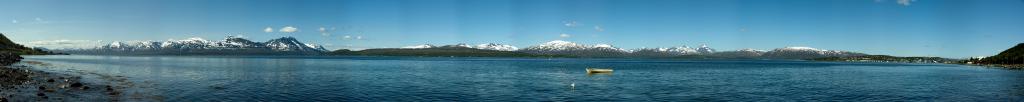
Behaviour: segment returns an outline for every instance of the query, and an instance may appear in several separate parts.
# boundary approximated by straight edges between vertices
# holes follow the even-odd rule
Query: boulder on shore
[[[8,52],[0,52],[0,66],[6,66],[11,65],[22,60],[24,58],[14,53]]]

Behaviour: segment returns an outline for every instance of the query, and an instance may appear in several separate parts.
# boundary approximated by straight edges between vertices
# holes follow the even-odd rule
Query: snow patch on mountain
[[[490,50],[507,51],[515,51],[520,49],[516,47],[511,45],[498,44],[492,43],[487,43],[485,44],[480,44],[474,47],[474,48],[486,50]]]
[[[435,48],[436,46],[429,44],[422,44],[424,45],[420,45],[408,46],[402,47],[400,48],[411,49],[416,49],[431,48]]]
[[[767,52],[767,50],[761,50],[749,48],[744,49],[738,50],[736,51],[747,52]]]
[[[270,40],[265,43],[255,42],[239,37],[230,36],[221,41],[211,41],[199,37],[195,37],[179,40],[170,39],[162,42],[152,41],[140,41],[130,42],[116,41],[109,44],[94,48],[91,50],[103,50],[126,51],[152,51],[163,50],[174,51],[197,50],[220,50],[243,49],[254,49],[269,48],[273,51],[290,51],[313,52],[326,52],[327,50],[322,46],[314,44],[306,44],[299,41],[292,37],[284,37]]]
[[[867,55],[865,54],[852,52],[832,50],[824,50],[815,48],[807,47],[786,47],[784,48],[778,48],[771,51],[766,52],[763,56],[770,58],[796,59],[807,59],[812,58],[831,57],[835,57],[858,56]]]
[[[401,47],[403,49],[416,49],[437,48],[471,48],[485,50],[510,51],[515,51],[519,50],[519,48],[511,45],[499,44],[493,43],[489,43],[479,44],[475,46],[472,46],[468,44],[462,43],[458,43],[460,44],[449,45],[437,46],[429,44],[417,45]]]
[[[716,50],[709,47],[705,44],[702,44],[701,47],[696,49],[698,53],[704,54],[708,54],[716,52]]]

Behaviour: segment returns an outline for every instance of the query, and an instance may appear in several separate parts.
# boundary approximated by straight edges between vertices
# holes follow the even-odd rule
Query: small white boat
[[[592,68],[588,68],[586,69],[587,73],[612,73],[613,71],[613,69],[608,69]]]

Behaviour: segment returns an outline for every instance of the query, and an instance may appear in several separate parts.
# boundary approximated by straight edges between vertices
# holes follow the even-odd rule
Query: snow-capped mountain
[[[590,53],[594,52],[609,53],[619,53],[636,55],[641,56],[676,56],[681,55],[704,54],[709,54],[715,52],[715,50],[707,46],[703,46],[697,49],[691,48],[687,46],[672,47],[662,48],[642,48],[630,50],[625,49],[621,48],[615,47],[609,44],[598,44],[591,46],[565,41],[558,40],[542,43],[541,45],[525,48],[519,51],[534,53],[542,53],[546,54],[555,53],[568,53],[572,54],[579,53]]]
[[[622,48],[614,47],[613,45],[607,44],[599,44],[592,46],[588,49],[593,50],[600,50],[609,51],[626,52],[632,52],[632,50],[627,50]]]
[[[766,52],[768,51],[764,50],[761,50],[749,48],[745,48],[747,49],[736,50],[742,52],[763,52],[761,53]]]
[[[446,45],[440,47],[449,48],[473,48],[473,47],[467,44],[463,43],[458,43],[460,44],[450,45]]]
[[[673,47],[663,48],[665,47],[657,48],[642,48],[632,51],[632,54],[638,56],[656,57],[661,56],[673,56],[688,55],[692,55],[701,54],[694,49],[687,46],[682,46],[680,47]]]
[[[692,48],[685,46],[679,47],[657,48],[641,48],[633,50],[629,50],[618,48],[608,44],[599,44],[591,46],[566,41],[557,40],[518,50],[522,52],[537,54],[556,54],[573,55],[583,57],[671,57],[685,55],[700,55],[721,58],[761,58],[784,59],[803,59],[827,57],[860,56],[865,54],[843,51],[823,50],[807,47],[793,47],[781,48],[770,51],[751,49],[745,49],[733,51],[726,51],[720,52],[704,44],[697,48]]]
[[[744,49],[733,51],[724,51],[712,53],[711,56],[726,58],[761,58],[764,54],[768,52],[769,51],[753,49],[747,48],[749,49]]]
[[[544,43],[537,46],[528,47],[521,50],[534,51],[557,51],[576,50],[582,50],[590,48],[589,46],[584,45],[566,41],[558,40],[548,42]],[[609,46],[600,46],[603,47],[611,47]]]
[[[231,36],[227,37],[224,42],[217,43],[217,46],[223,47],[227,47],[232,48],[230,47],[237,48],[251,48],[258,47],[262,46],[262,44],[248,40],[243,38]]]
[[[485,44],[480,44],[474,47],[474,48],[488,50],[508,51],[515,51],[520,49],[516,47],[511,45],[498,44],[492,43],[487,43]]]
[[[832,57],[837,57],[858,56],[862,56],[867,54],[843,51],[828,50],[824,50],[808,47],[786,47],[784,48],[780,48],[769,51],[764,54],[763,57],[769,58],[792,59],[807,59],[811,58]]]
[[[435,48],[436,46],[429,44],[422,44],[424,45],[420,45],[408,46],[402,47],[400,48],[411,49],[416,49],[431,48]]]
[[[509,45],[490,43],[480,44],[475,46],[471,46],[467,44],[463,43],[459,44],[451,45],[437,46],[429,44],[418,45],[401,47],[401,49],[416,49],[437,48],[470,48],[486,50],[509,51],[514,51],[519,50],[519,48],[511,45]]]
[[[620,48],[618,48],[608,44],[599,44],[591,46],[565,41],[560,40],[550,41],[551,42],[542,43],[541,45],[533,46],[518,50],[522,52],[537,54],[555,54],[572,55],[584,57],[616,57],[627,56],[631,51]]]
[[[552,41],[540,44],[540,45],[528,47],[521,50],[532,51],[565,51],[586,50],[606,50],[624,52],[628,52],[628,50],[618,48],[608,44],[599,44],[591,46],[565,41],[559,40],[556,40]]]
[[[160,43],[158,42],[124,42],[116,41],[109,44],[98,47],[99,48],[117,50],[124,50],[128,51],[133,50],[154,49],[158,49],[161,48]]]
[[[319,46],[308,44],[303,43],[299,41],[293,37],[282,37],[284,38],[273,39],[268,41],[264,43],[263,42],[264,46],[268,47],[274,50],[275,51],[300,51],[304,52],[306,51],[323,52],[328,51],[321,46]]]
[[[696,49],[698,53],[703,54],[710,54],[716,52],[716,50],[709,47],[705,44],[702,44],[701,47]]]
[[[284,37],[270,40],[264,43],[251,41],[243,38],[230,36],[220,41],[212,41],[197,37],[180,40],[175,40],[171,39],[162,42],[152,41],[140,41],[124,42],[118,41],[91,49],[83,49],[79,50],[65,51],[70,53],[99,54],[107,53],[111,54],[124,53],[166,54],[195,54],[199,53],[206,54],[244,54],[248,53],[271,54],[285,53],[290,54],[317,54],[328,51],[324,47],[317,45],[303,43],[292,37]]]

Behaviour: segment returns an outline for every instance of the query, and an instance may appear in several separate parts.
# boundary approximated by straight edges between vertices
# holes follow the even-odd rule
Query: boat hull
[[[587,68],[587,73],[611,73],[615,70],[609,69],[603,69],[591,68]]]

